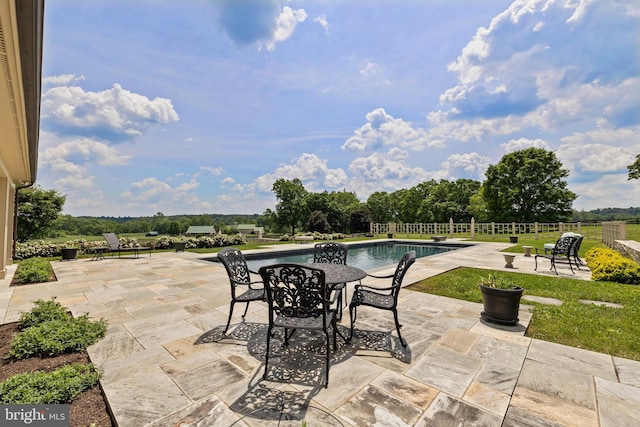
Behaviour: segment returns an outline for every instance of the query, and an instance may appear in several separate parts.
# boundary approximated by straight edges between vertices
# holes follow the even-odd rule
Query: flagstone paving
[[[181,253],[153,253],[150,257],[53,262],[58,282],[9,287],[15,267],[10,265],[8,277],[0,282],[0,320],[5,323],[17,320],[21,311],[29,311],[34,300],[54,297],[77,315],[85,313],[109,320],[107,337],[89,349],[91,360],[105,371],[101,384],[119,426],[299,426],[304,419],[308,425],[384,426],[600,426],[640,425],[640,362],[532,339],[523,336],[532,317],[526,302],[521,307],[519,324],[512,327],[488,324],[480,319],[481,304],[405,290],[400,293],[399,314],[408,347],[402,347],[395,335],[392,316],[387,312],[360,310],[355,337],[349,344],[340,339],[332,358],[328,388],[323,388],[323,339],[309,332],[295,334],[288,348],[275,345],[267,378],[263,380],[266,325],[266,305],[252,302],[244,323],[235,313],[228,336],[222,335],[229,308],[229,283],[222,265],[202,260],[203,254]],[[509,244],[485,243],[469,248],[417,260],[405,276],[405,285],[459,266],[504,269],[504,259],[500,251]],[[554,275],[543,267],[535,273],[532,258],[517,255],[511,271]],[[559,266],[559,276],[589,279],[589,272],[583,268],[574,275]],[[348,334],[348,314],[338,328]],[[297,250],[309,243],[289,245]],[[377,273],[393,272],[394,265]]]

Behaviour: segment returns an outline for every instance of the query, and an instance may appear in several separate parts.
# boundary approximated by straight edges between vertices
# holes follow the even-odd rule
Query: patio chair
[[[226,326],[223,333],[226,334],[232,318],[234,306],[236,302],[247,303],[242,317],[243,321],[249,308],[249,303],[253,301],[265,301],[265,295],[264,286],[262,280],[251,281],[251,273],[258,275],[257,272],[249,270],[243,255],[237,248],[225,247],[217,254],[217,258],[222,262],[227,272],[231,287],[231,296],[230,309]]]
[[[270,266],[263,266],[259,270],[265,286],[269,309],[268,316],[269,320],[266,346],[264,378],[266,379],[269,361],[271,338],[276,327],[284,329],[284,341],[283,346],[288,346],[290,337],[298,329],[322,331],[325,337],[325,350],[326,354],[324,387],[328,386],[330,362],[330,344],[329,329],[332,329],[333,350],[336,350],[336,312],[329,307],[336,300],[328,300],[324,272],[307,266],[292,264],[278,264]]]
[[[352,299],[349,305],[350,315],[350,333],[349,340],[351,340],[357,315],[357,307],[362,306],[367,306],[383,310],[388,310],[393,312],[395,324],[398,336],[403,346],[406,347],[406,342],[402,337],[400,331],[401,326],[398,319],[397,307],[399,291],[400,291],[403,279],[410,266],[415,262],[416,256],[416,251],[412,251],[406,252],[398,264],[394,274],[390,275],[379,276],[370,274],[367,275],[374,278],[392,278],[391,287],[380,288],[361,284],[356,285]]]
[[[573,274],[574,274],[572,259],[576,250],[576,244],[579,238],[574,235],[568,235],[570,236],[561,237],[557,240],[553,248],[545,247],[542,254],[536,247],[536,254],[534,258],[535,264],[534,270],[537,270],[538,257],[542,258],[549,259],[551,264],[550,266],[550,270],[554,270],[555,274],[558,275],[556,265],[558,263],[568,263]],[[576,268],[580,268],[576,263]]]
[[[151,256],[151,248],[138,246],[132,247],[126,247],[122,246],[118,237],[116,233],[104,233],[102,234],[108,245],[111,252],[111,256],[114,256],[115,253],[117,253],[119,258],[123,252],[133,253],[135,258],[138,258],[140,251],[149,250],[149,256]]]
[[[579,251],[584,237],[582,234],[571,232],[566,232],[561,235],[561,237],[577,237],[577,241],[574,244],[574,246],[571,251],[571,256],[573,257],[574,261],[577,266],[585,266],[584,262],[580,259],[579,255]],[[556,243],[545,243],[544,245],[545,253],[549,254],[554,247]]]
[[[314,249],[314,263],[327,263],[345,265],[347,264],[348,246],[342,243],[332,242],[323,242],[315,244]],[[346,287],[346,283],[341,283],[343,284],[334,285],[332,289],[337,295],[338,319],[336,320],[340,321],[342,317],[342,310],[343,292],[344,294],[344,301],[347,301]]]

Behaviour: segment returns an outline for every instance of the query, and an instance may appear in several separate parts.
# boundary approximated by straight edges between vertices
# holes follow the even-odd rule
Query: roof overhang
[[[44,17],[44,0],[0,0],[0,166],[4,175],[15,183],[32,183],[36,181],[37,171],[40,109],[43,31]]]

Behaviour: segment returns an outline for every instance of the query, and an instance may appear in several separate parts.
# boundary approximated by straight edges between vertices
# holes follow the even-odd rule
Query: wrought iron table
[[[367,276],[366,271],[349,265],[325,263],[303,263],[299,264],[324,271],[325,275],[325,283],[329,285],[334,285],[357,281],[362,279]]]

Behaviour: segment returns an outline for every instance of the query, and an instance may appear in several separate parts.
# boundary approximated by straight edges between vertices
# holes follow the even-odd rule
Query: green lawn
[[[510,278],[518,285],[526,289],[521,303],[533,306],[533,317],[525,336],[586,349],[629,359],[640,360],[640,291],[640,286],[618,284],[610,282],[594,282],[581,280],[498,271],[492,272],[485,270],[469,268],[458,268],[411,285],[408,289],[464,300],[482,303],[482,298],[478,283],[484,277],[493,272],[500,277]],[[545,305],[527,300],[527,295],[555,298],[562,301],[562,305],[558,306]],[[610,302],[620,304],[623,308],[614,308],[581,303],[580,299]]]

